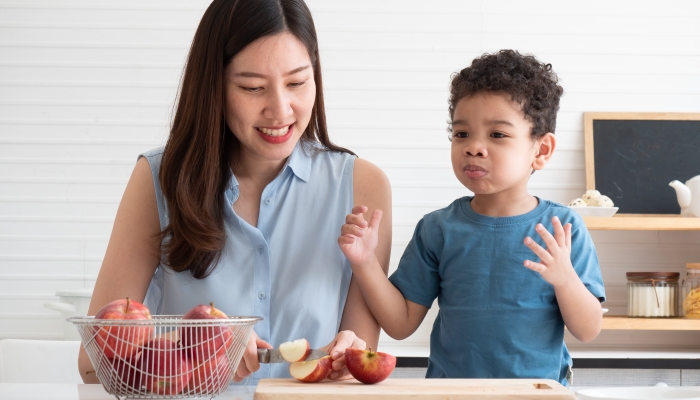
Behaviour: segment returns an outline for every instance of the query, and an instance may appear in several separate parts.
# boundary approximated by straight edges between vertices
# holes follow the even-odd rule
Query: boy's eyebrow
[[[513,127],[514,127],[514,124],[506,120],[490,120],[485,122],[487,123],[485,124],[492,125],[507,125]],[[452,125],[468,125],[467,121],[459,119],[457,120],[452,121]]]
[[[248,77],[267,78],[267,75],[262,74],[254,72],[249,72],[245,71],[243,72],[239,72],[234,74],[233,77]],[[306,65],[294,69],[284,74],[285,76],[289,76],[297,73],[309,68],[311,68],[311,65]]]
[[[493,125],[507,125],[513,127],[514,127],[514,124],[506,120],[491,120],[486,122],[488,123],[486,124]]]

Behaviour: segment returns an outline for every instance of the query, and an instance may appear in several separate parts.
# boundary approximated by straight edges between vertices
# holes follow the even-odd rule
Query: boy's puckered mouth
[[[487,174],[487,170],[484,168],[480,166],[473,164],[472,164],[465,166],[463,170],[466,176],[471,179],[476,179],[481,178]]]

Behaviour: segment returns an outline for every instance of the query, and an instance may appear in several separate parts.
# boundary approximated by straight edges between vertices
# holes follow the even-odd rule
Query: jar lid
[[[626,274],[627,278],[646,278],[667,279],[678,279],[681,273],[673,272],[627,272]]]
[[[687,263],[686,266],[687,269],[700,269],[700,263]]]

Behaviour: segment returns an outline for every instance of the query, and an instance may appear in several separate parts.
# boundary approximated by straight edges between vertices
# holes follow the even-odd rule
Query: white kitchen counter
[[[47,384],[25,383],[0,383],[0,400],[111,400],[115,400],[115,396],[108,394],[100,384]],[[252,400],[255,389],[255,386],[235,386],[231,385],[224,393],[214,398],[217,400]]]

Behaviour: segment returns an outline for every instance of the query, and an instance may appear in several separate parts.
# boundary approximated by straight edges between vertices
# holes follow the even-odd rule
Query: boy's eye
[[[506,136],[505,134],[498,132],[493,132],[491,135],[491,137],[498,138],[505,138]]]
[[[263,89],[260,87],[247,87],[241,86],[241,90],[242,89],[245,91],[253,93],[259,92],[259,91]]]
[[[453,135],[454,138],[466,138],[470,135],[466,132],[462,131],[456,131],[458,132],[454,132]]]

